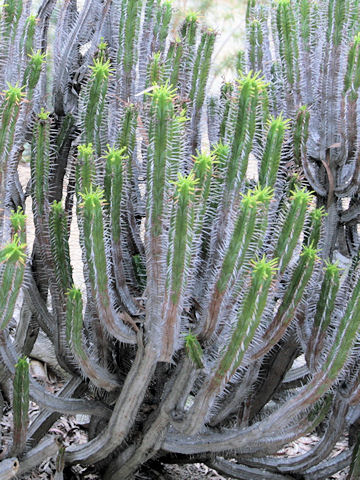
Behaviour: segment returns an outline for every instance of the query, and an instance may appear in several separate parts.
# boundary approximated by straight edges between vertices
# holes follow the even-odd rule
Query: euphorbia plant
[[[1,246],[0,255],[0,392],[14,410],[13,444],[0,464],[0,479],[26,474],[49,456],[56,458],[56,475],[60,478],[73,464],[95,465],[103,479],[131,479],[147,462],[178,463],[202,461],[224,473],[240,479],[326,478],[351,463],[349,477],[354,479],[358,470],[358,442],[353,440],[359,415],[357,336],[360,318],[357,228],[357,94],[358,2],[354,0],[275,1],[268,11],[249,0],[247,17],[249,49],[248,62],[239,54],[240,78],[223,85],[219,96],[210,98],[206,89],[216,32],[201,27],[194,12],[186,17],[176,38],[170,38],[171,4],[157,0],[90,0],[79,10],[74,0],[58,6],[55,0],[43,2],[36,18],[16,0],[2,6],[2,58],[0,76],[4,89],[0,111]],[[28,360],[40,329],[52,343],[57,361],[68,377],[59,394],[48,393],[28,372]],[[31,143],[31,183],[25,194],[31,194],[36,237],[25,267],[25,196],[18,182],[17,167],[27,143]],[[87,414],[90,426],[85,443],[66,446],[48,432],[60,415]],[[320,438],[309,452],[290,459],[276,455],[285,444],[317,429]],[[24,292],[22,311],[14,340],[8,331],[21,284]],[[74,285],[72,260],[73,248],[81,248],[84,285]],[[332,459],[334,445],[346,430],[352,434],[348,450]],[[27,412],[29,397],[41,407],[37,416],[28,426]],[[56,24],[56,45],[47,49],[49,20]],[[78,224],[79,246],[70,241],[70,226]],[[273,14],[273,44],[270,49],[268,13]],[[348,254],[348,263],[340,269],[337,251]],[[341,212],[344,195],[351,197],[349,209]],[[249,166],[257,171],[256,180],[247,178]],[[9,51],[19,62],[13,66]]]

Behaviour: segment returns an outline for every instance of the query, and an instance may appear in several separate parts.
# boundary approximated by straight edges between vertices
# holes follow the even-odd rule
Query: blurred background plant
[[[213,58],[213,80],[212,87],[214,88],[220,83],[220,79],[223,77],[227,80],[234,78],[236,70],[236,61],[239,48],[244,48],[245,42],[245,17],[247,5],[247,0],[175,0],[174,5],[177,9],[174,24],[174,32],[188,11],[191,10],[198,12],[205,23],[216,30],[219,34],[215,47]]]

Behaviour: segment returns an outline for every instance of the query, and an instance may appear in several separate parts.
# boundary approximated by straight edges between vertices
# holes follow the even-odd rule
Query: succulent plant
[[[71,0],[56,7],[56,0],[44,1],[35,17],[28,6],[11,0],[2,6],[0,81],[4,88],[0,108],[1,247],[0,252],[0,391],[14,411],[13,447],[0,465],[0,479],[27,474],[49,456],[56,458],[56,478],[62,478],[67,467],[95,465],[104,480],[130,479],[149,462],[176,463],[203,462],[223,473],[238,479],[326,478],[349,465],[349,478],[356,478],[358,467],[359,374],[357,345],[360,318],[358,232],[358,135],[357,130],[359,19],[358,0],[275,0],[268,8],[249,0],[246,18],[248,50],[238,55],[238,79],[223,84],[218,96],[210,96],[207,87],[216,32],[201,26],[197,14],[188,13],[175,39],[170,36],[172,4],[158,0],[89,0],[81,9]],[[67,382],[58,394],[49,393],[29,373],[27,359],[41,329],[49,339]],[[66,446],[48,433],[60,415],[89,414],[88,442]],[[316,430],[319,440],[308,452],[291,458],[277,455],[286,444]],[[30,147],[31,182],[24,195],[18,180],[17,167],[27,143]],[[35,231],[31,254],[26,257],[25,199],[31,194]],[[74,285],[73,248],[81,249],[84,285]],[[351,433],[348,449],[333,458],[335,444],[347,430]],[[22,310],[13,339],[14,309],[23,288]],[[30,424],[27,413],[29,398],[41,407]],[[79,231],[79,245],[74,246],[70,229],[75,223]],[[48,49],[49,29],[56,32],[56,44]],[[256,179],[248,177],[249,168],[256,170]]]

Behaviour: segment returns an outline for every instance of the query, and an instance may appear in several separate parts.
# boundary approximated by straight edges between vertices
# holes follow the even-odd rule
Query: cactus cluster
[[[188,13],[175,37],[171,33],[172,2],[157,0],[89,0],[79,9],[76,1],[44,0],[36,15],[32,15],[30,2],[10,0],[0,8],[0,272],[0,398],[9,402],[13,411],[13,441],[0,464],[0,480],[25,475],[51,455],[58,480],[73,465],[95,465],[104,480],[130,479],[149,462],[182,463],[201,461],[220,472],[239,479],[326,478],[348,466],[348,479],[358,476],[360,404],[358,334],[360,325],[359,206],[359,151],[358,116],[360,21],[359,0],[275,0],[266,7],[250,0],[247,9],[247,52],[239,52],[237,79],[223,84],[218,96],[210,96],[207,87],[216,32],[201,25],[196,13]],[[49,393],[30,375],[28,361],[40,329],[48,336],[67,381],[58,394]],[[88,442],[67,446],[48,432],[60,415],[89,415]],[[276,454],[288,443],[316,430],[320,439],[308,452],[290,459]],[[29,144],[31,181],[24,193],[18,180],[18,163]],[[31,196],[36,240],[27,248],[25,235],[26,199]],[[84,285],[74,285],[72,248],[81,248]],[[333,448],[344,432],[350,432],[348,449],[333,458]],[[13,315],[22,288],[22,310],[14,336]],[[70,240],[71,225],[77,223],[80,244],[75,247]],[[29,424],[29,399],[41,408]],[[48,46],[51,29],[56,31],[56,44]],[[249,168],[256,171],[256,180],[248,177]]]

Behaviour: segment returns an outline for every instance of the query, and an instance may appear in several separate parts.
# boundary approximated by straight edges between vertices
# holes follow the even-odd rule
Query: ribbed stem
[[[293,321],[297,309],[303,297],[304,291],[310,280],[312,275],[315,263],[317,259],[317,250],[312,246],[304,246],[298,263],[291,277],[289,284],[286,289],[284,296],[277,310],[273,320],[267,327],[263,335],[262,347],[256,349],[255,357],[259,358],[269,351],[283,336],[291,321]]]
[[[249,60],[249,66],[250,70],[255,71],[262,71],[263,58],[264,52],[263,38],[262,25],[258,19],[254,19],[248,22],[247,31],[249,47],[249,54],[248,52]]]
[[[325,269],[325,275],[321,287],[320,296],[316,308],[313,325],[309,341],[307,353],[311,367],[314,368],[319,360],[324,344],[335,306],[336,296],[338,292],[340,284],[340,272],[339,267],[335,264],[327,263]]]
[[[100,366],[89,354],[83,343],[82,337],[83,319],[83,309],[82,296],[80,291],[74,287],[67,292],[66,323],[66,338],[77,361],[85,377],[89,378],[92,383],[98,388],[104,389],[108,392],[118,388],[119,384],[115,375],[111,374],[105,369]]]
[[[7,188],[6,183],[7,182],[11,149],[15,138],[15,128],[20,109],[21,102],[24,96],[23,89],[17,85],[13,86],[8,84],[8,89],[3,92],[5,98],[0,107],[0,230],[2,233],[2,210],[4,206],[3,202],[5,193]]]
[[[273,275],[276,269],[276,261],[268,261],[265,257],[252,263],[251,282],[248,288],[237,316],[237,321],[233,330],[231,337],[224,348],[214,366],[210,374],[197,394],[183,426],[187,434],[194,434],[199,430],[208,414],[209,408],[216,395],[220,393],[222,389],[234,374],[239,366],[254,336],[261,319],[262,314],[266,305],[267,298],[271,284]]]
[[[35,128],[32,145],[31,165],[32,189],[33,209],[36,222],[43,222],[43,217],[46,209],[45,203],[48,199],[49,187],[50,151],[50,122],[49,113],[42,110],[38,117]]]
[[[264,87],[262,80],[257,75],[251,72],[245,77],[239,79],[239,91],[236,108],[237,109],[234,127],[233,140],[231,147],[230,157],[228,162],[226,180],[226,185],[225,192],[232,192],[244,180],[248,164],[248,158],[250,153],[255,132],[256,118],[256,109],[259,99],[259,95]]]
[[[40,76],[45,60],[46,55],[39,50],[29,56],[28,64],[24,73],[23,84],[27,89],[27,97],[30,101],[32,99],[34,94],[34,90],[39,80]]]
[[[270,121],[265,148],[261,161],[259,176],[259,182],[262,187],[266,187],[267,186],[273,188],[276,180],[281,156],[281,151],[286,128],[287,128],[287,121],[283,120],[281,114],[279,117]]]
[[[86,253],[87,264],[90,270],[90,280],[93,292],[95,297],[99,318],[110,334],[127,343],[131,343],[135,342],[135,335],[122,321],[113,308],[113,302],[109,288],[107,270],[108,266],[105,250],[103,218],[103,213],[102,209],[103,201],[103,192],[99,189],[91,189],[80,194],[83,200],[80,205],[80,209],[83,222],[84,245]]]
[[[51,253],[54,261],[57,279],[59,285],[64,293],[72,286],[72,268],[70,262],[69,242],[68,236],[67,219],[61,203],[54,201],[51,205],[49,216],[49,227],[50,237]]]
[[[12,242],[6,245],[0,252],[0,329],[4,329],[12,318],[17,298],[23,281],[25,269],[26,253],[25,254],[26,244],[20,242],[18,234],[15,234]]]
[[[121,98],[126,102],[132,101],[133,89],[133,73],[134,73],[137,60],[137,47],[139,39],[139,31],[141,10],[143,1],[141,0],[128,0],[122,3],[124,11],[120,25],[119,35],[121,48],[119,49],[118,58],[119,65],[122,65],[123,81],[121,87]]]
[[[198,25],[198,15],[194,12],[189,12],[180,28],[180,36],[182,43],[182,54],[180,71],[181,89],[180,94],[183,96],[188,95],[190,89],[191,75],[193,70],[193,66],[195,54],[196,37]]]
[[[188,279],[189,259],[191,252],[193,233],[193,215],[191,203],[194,195],[194,190],[198,182],[193,172],[186,177],[179,174],[176,184],[172,221],[173,227],[170,231],[169,239],[168,262],[168,272],[166,284],[166,300],[165,304],[163,333],[164,337],[161,358],[162,361],[170,362],[174,353],[175,348],[178,341],[180,322],[180,316],[183,306],[183,296]]]
[[[284,222],[278,238],[277,244],[274,251],[274,258],[279,258],[279,270],[281,274],[284,272],[293,255],[294,251],[299,239],[303,227],[308,206],[312,198],[310,193],[304,189],[301,190],[296,188],[292,194],[290,207]]]
[[[279,39],[279,50],[280,56],[284,61],[285,72],[288,83],[293,86],[297,83],[299,74],[298,67],[298,61],[299,55],[298,48],[297,33],[295,27],[295,21],[294,14],[290,0],[282,0],[278,2],[276,14],[277,28]]]
[[[29,406],[29,364],[27,358],[20,358],[15,367],[15,375],[13,385],[13,436],[12,455],[18,455],[24,452],[26,442],[26,437],[29,420],[28,414]]]
[[[266,216],[266,211],[272,196],[271,188],[267,188],[250,191],[242,198],[239,215],[236,221],[229,245],[226,251],[211,298],[209,306],[207,310],[207,316],[201,331],[201,336],[202,340],[208,340],[214,332],[218,321],[218,317],[225,294],[232,286],[236,275],[241,269],[244,263],[250,244],[255,241],[255,237],[260,233],[264,234],[264,232],[256,232],[258,210],[264,205],[263,215]]]
[[[306,155],[306,145],[308,137],[309,131],[308,132],[309,126],[310,113],[305,105],[298,110],[295,121],[294,121],[292,134],[293,140],[293,150],[295,161],[298,166],[302,165],[302,161],[303,155]]]
[[[104,116],[106,104],[106,96],[108,88],[109,76],[113,73],[110,64],[110,60],[105,60],[101,57],[94,60],[93,65],[90,67],[92,72],[84,93],[82,97],[82,108],[85,112],[81,112],[83,125],[83,133],[82,137],[83,143],[92,145],[97,156],[101,157],[103,146],[102,135],[103,125],[105,120]]]

